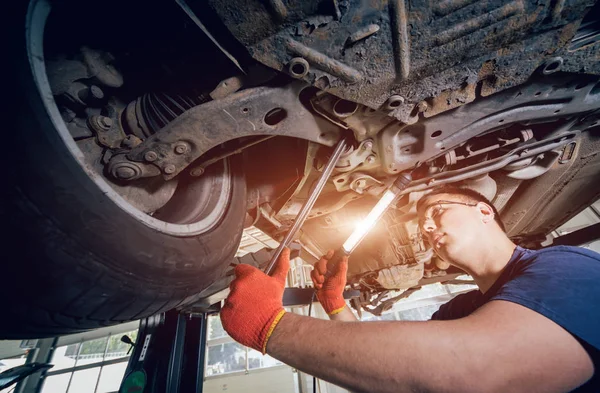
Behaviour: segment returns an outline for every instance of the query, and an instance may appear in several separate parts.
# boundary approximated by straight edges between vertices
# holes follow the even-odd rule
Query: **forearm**
[[[331,320],[347,322],[354,322],[358,321],[358,319],[351,309],[346,305],[346,306],[342,311],[337,314],[332,315],[328,315]]]
[[[377,392],[398,392],[433,391],[449,382],[443,371],[454,368],[442,356],[438,357],[437,353],[456,353],[455,348],[439,348],[440,340],[429,340],[430,334],[436,335],[439,330],[439,322],[351,322],[327,321],[304,317],[288,313],[282,319],[268,342],[267,353],[285,363],[317,377],[354,391]],[[433,378],[430,370],[437,370]]]

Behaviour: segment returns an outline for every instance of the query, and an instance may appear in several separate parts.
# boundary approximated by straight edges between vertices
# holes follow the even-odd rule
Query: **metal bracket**
[[[359,194],[363,194],[366,192],[371,193],[376,196],[380,194],[383,189],[387,186],[382,182],[371,176],[360,172],[356,172],[348,174],[344,174],[337,176],[333,179],[336,188],[340,193],[350,189]]]
[[[230,95],[223,99],[209,102],[190,109],[126,154],[114,155],[109,164],[109,173],[122,180],[132,180],[142,177],[162,175],[165,180],[170,180],[198,158],[213,148],[233,139],[252,136],[287,136],[305,139],[331,147],[339,140],[340,129],[324,119],[313,115],[300,101],[300,94],[309,85],[298,81],[282,87],[261,87],[249,89]]]
[[[529,125],[592,112],[600,107],[600,95],[597,88],[600,79],[596,76],[561,73],[550,76],[535,76],[523,85],[499,93],[485,99],[472,103],[412,125],[398,124],[389,127],[380,133],[378,150],[382,163],[383,170],[390,174],[395,174],[414,166],[415,162],[423,162],[442,155],[472,138],[506,127],[514,123],[524,123]],[[594,126],[595,122],[577,124],[577,129],[581,130]]]
[[[552,151],[541,154],[537,157],[533,157],[531,164],[523,168],[517,169],[507,173],[508,177],[521,180],[527,180],[535,178],[542,175],[550,170],[553,165],[559,160],[560,153]]]
[[[533,142],[516,148],[509,152],[503,156],[476,164],[465,168],[439,173],[429,177],[414,181],[411,186],[402,191],[400,195],[408,194],[412,192],[421,191],[446,184],[461,181],[492,172],[496,170],[501,169],[514,162],[537,156],[555,149],[560,149],[572,142],[580,135],[580,132],[575,131],[555,136],[538,142]]]
[[[373,142],[370,138],[360,143],[360,145],[355,149],[343,154],[338,161],[335,169],[339,172],[348,172],[354,169],[362,163],[365,167],[376,167],[378,163],[377,157],[373,150]]]

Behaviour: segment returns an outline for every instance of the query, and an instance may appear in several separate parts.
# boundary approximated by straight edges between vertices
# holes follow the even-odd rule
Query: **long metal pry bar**
[[[310,193],[308,198],[302,207],[294,223],[284,238],[279,245],[265,270],[266,274],[270,275],[275,264],[284,249],[289,243],[303,224],[308,214],[316,201],[329,178],[339,158],[344,151],[347,145],[345,138],[342,138],[338,143],[332,155],[324,168],[322,173],[313,189]]]

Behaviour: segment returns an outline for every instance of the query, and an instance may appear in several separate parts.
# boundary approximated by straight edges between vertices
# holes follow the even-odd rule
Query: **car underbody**
[[[451,0],[436,2],[394,0],[365,2],[350,0],[288,2],[279,0],[234,2],[221,0],[178,2],[154,10],[126,9],[104,36],[77,18],[76,29],[82,36],[68,38],[58,33],[84,6],[57,8],[49,17],[50,38],[45,44],[47,72],[51,90],[66,126],[84,155],[88,169],[108,182],[118,195],[147,216],[176,226],[163,226],[175,236],[194,235],[206,212],[224,204],[212,191],[216,185],[226,191],[231,160],[242,160],[248,190],[245,227],[256,226],[276,240],[285,236],[340,137],[350,142],[297,239],[314,258],[338,247],[400,173],[411,171],[415,181],[351,256],[348,275],[350,285],[363,293],[355,305],[380,314],[394,301],[426,283],[451,280],[462,273],[434,255],[418,231],[415,205],[420,198],[436,186],[452,184],[473,189],[490,199],[502,215],[508,235],[519,244],[536,248],[546,239],[546,235],[600,197],[600,60],[600,8],[591,1],[499,1]],[[123,27],[133,15],[146,20]],[[179,233],[179,226],[187,226],[186,233]]]

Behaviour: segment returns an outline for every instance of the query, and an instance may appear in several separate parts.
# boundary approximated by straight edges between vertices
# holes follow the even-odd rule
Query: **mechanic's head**
[[[419,218],[419,227],[425,239],[432,247],[437,255],[448,262],[452,263],[469,257],[478,245],[484,246],[487,242],[482,239],[491,240],[498,236],[506,236],[504,226],[496,209],[489,200],[477,192],[469,189],[452,186],[445,186],[434,190],[420,199],[417,205],[417,210]]]

